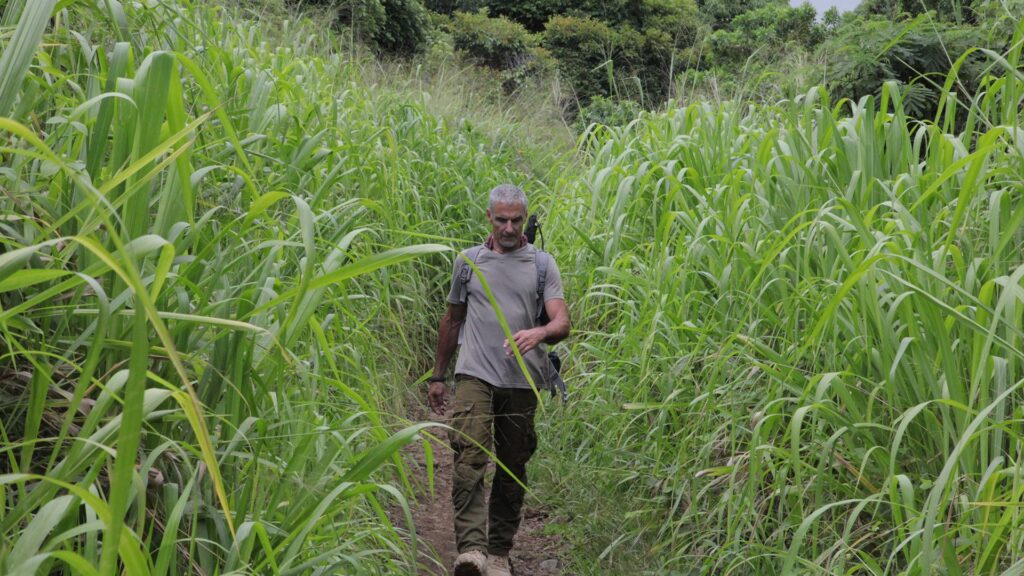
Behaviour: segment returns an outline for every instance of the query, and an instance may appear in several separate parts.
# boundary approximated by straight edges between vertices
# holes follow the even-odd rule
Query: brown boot
[[[454,576],[485,576],[487,561],[487,556],[481,550],[471,550],[459,555],[456,560],[454,566]]]
[[[487,576],[512,576],[511,564],[508,556],[491,556],[488,565]]]

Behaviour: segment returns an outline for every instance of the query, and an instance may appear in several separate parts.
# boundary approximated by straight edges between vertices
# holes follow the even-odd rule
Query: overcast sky
[[[852,10],[860,3],[860,0],[807,0],[811,4],[814,6],[819,15],[823,14],[826,10],[835,5],[841,12]],[[802,4],[805,0],[791,0],[791,5],[796,6]]]

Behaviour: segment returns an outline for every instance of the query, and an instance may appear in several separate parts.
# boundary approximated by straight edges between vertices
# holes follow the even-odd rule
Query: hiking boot
[[[473,550],[460,554],[457,558],[454,565],[454,576],[485,576],[487,561],[487,557],[481,550]]]
[[[491,556],[489,560],[489,564],[487,572],[487,576],[512,576],[511,566],[510,561],[508,556]]]

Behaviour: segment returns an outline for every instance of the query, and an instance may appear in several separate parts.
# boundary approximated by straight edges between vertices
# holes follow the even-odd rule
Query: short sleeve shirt
[[[459,301],[462,267],[467,266],[464,255],[456,258],[448,301],[453,304],[466,304],[467,314],[462,329],[462,340],[454,373],[478,378],[496,387],[528,389],[529,385],[514,356],[508,356],[503,345],[506,338],[493,306],[484,291],[477,273],[473,272],[467,285],[465,302]],[[535,327],[540,313],[537,290],[537,258],[548,258],[543,300],[564,299],[561,277],[553,258],[545,252],[540,252],[530,243],[512,252],[499,253],[485,247],[481,248],[474,263],[486,280],[513,334],[520,330]],[[546,388],[551,367],[543,343],[523,356],[535,385]]]

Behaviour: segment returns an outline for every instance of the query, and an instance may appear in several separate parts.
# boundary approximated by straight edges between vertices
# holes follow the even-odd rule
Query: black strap
[[[460,303],[465,304],[467,300],[468,286],[473,270],[466,262],[463,262],[460,272],[459,285],[459,290],[457,295],[457,299]],[[484,245],[477,245],[468,249],[458,257],[462,258],[471,262],[475,265]]]
[[[546,278],[550,256],[545,252],[538,249],[535,254],[535,265],[537,273],[537,302],[538,306],[536,319],[539,326],[542,322],[542,318],[545,316],[544,299],[544,295],[546,284]]]

